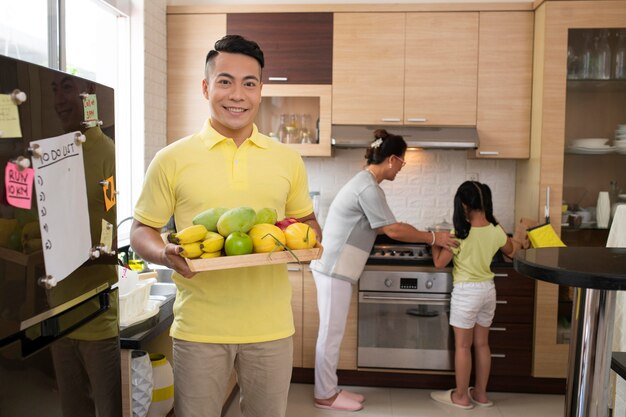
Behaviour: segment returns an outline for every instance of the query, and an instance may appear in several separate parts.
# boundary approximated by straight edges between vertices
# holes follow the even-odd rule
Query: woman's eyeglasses
[[[406,161],[402,158],[395,155],[394,155],[401,163],[402,164],[401,167],[404,167],[406,165]]]

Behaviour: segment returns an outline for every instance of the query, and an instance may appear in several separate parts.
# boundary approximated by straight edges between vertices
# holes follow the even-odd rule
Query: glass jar
[[[611,71],[611,51],[608,38],[610,33],[607,29],[603,29],[594,35],[594,44],[592,60],[592,76],[591,78],[599,80],[605,80],[610,79]]]
[[[617,31],[617,40],[615,52],[614,57],[613,74],[613,78],[618,79],[626,79],[626,29],[622,29]]]
[[[300,143],[300,134],[299,115],[295,114],[290,114],[289,119],[287,125],[287,134],[286,143],[292,143],[290,144]]]
[[[593,42],[593,31],[587,29],[583,34],[583,41],[582,48],[580,53],[580,57],[579,74],[578,79],[587,79],[591,78],[591,74]]]
[[[286,114],[281,114],[280,116],[280,120],[279,125],[277,131],[277,137],[280,142],[285,143],[286,143],[287,139],[287,135],[288,115]]]
[[[577,32],[570,31],[570,35],[568,44],[567,57],[567,79],[574,80],[580,78],[580,51],[579,47],[578,36],[573,35]]]

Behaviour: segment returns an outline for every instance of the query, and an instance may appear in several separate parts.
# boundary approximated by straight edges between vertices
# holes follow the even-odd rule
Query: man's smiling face
[[[220,52],[209,65],[208,80],[203,80],[203,95],[209,100],[211,108],[211,120],[213,128],[225,136],[241,141],[250,136],[253,124],[257,114],[261,100],[261,69],[259,64],[254,58],[241,54]]]

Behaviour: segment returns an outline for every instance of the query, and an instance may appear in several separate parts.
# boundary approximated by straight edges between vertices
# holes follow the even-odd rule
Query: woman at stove
[[[321,259],[310,263],[317,289],[317,298],[320,321],[316,349],[315,370],[314,405],[319,408],[336,410],[355,411],[362,409],[365,398],[361,395],[338,388],[337,368],[341,342],[343,338],[353,287],[360,277],[372,248],[377,234],[383,233],[393,239],[406,242],[420,242],[447,248],[459,245],[448,232],[439,233],[420,231],[406,223],[398,222],[389,207],[380,184],[383,180],[393,181],[404,165],[407,145],[402,136],[390,134],[384,128],[374,131],[375,139],[366,151],[366,167],[345,184],[337,194],[330,206],[324,229],[324,250]]]

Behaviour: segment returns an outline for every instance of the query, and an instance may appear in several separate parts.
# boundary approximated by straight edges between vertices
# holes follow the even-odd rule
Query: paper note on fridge
[[[37,203],[42,236],[46,274],[53,277],[57,282],[65,278],[89,258],[91,247],[91,238],[82,147],[75,142],[77,131],[60,136],[31,142],[30,146],[38,145],[40,151],[37,156],[32,156],[32,165],[35,171],[35,198]]]
[[[18,110],[18,106],[11,100],[11,96],[6,94],[0,94],[0,138],[21,138],[22,136]]]

